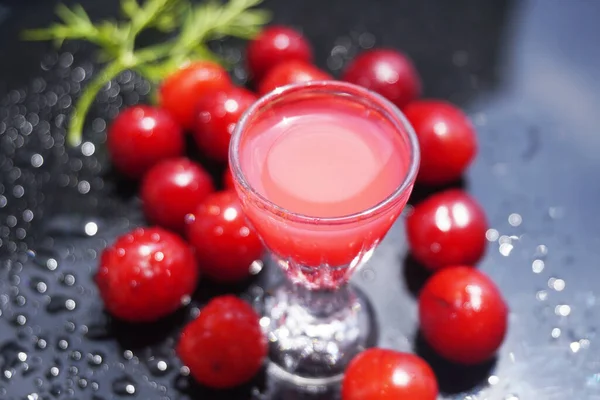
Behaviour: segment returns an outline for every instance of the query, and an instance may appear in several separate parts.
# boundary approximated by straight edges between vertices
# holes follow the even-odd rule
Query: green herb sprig
[[[266,10],[255,8],[263,0],[230,0],[225,4],[212,0],[198,4],[193,4],[188,0],[146,0],[142,5],[136,0],[121,0],[121,11],[123,19],[119,21],[107,20],[95,23],[91,21],[85,10],[79,4],[70,8],[64,5],[59,5],[56,12],[62,23],[57,23],[47,28],[25,31],[23,37],[27,40],[52,40],[60,47],[65,40],[82,40],[90,42],[99,47],[98,59],[105,64],[103,68],[85,87],[73,110],[67,134],[67,143],[75,147],[81,143],[83,128],[86,116],[98,92],[109,82],[125,70],[134,70],[154,83],[159,82],[167,75],[185,63],[191,61],[205,59],[220,60],[207,47],[208,41],[228,36],[249,39],[255,36],[270,19],[270,15]],[[136,42],[141,33],[150,29],[157,30],[168,34],[164,41],[140,48]]]

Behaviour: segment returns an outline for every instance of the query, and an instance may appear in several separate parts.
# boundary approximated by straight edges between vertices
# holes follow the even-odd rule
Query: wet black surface
[[[600,187],[596,174],[600,167],[600,47],[597,43],[600,2],[551,0],[503,2],[455,1],[271,1],[266,3],[274,10],[276,21],[302,27],[315,45],[319,64],[336,72],[359,48],[384,45],[405,49],[415,60],[425,82],[425,94],[453,100],[465,108],[478,128],[481,145],[480,155],[464,180],[465,187],[485,206],[490,222],[488,253],[480,266],[500,285],[511,307],[510,332],[496,363],[465,370],[446,364],[425,348],[418,336],[414,295],[424,277],[407,257],[402,220],[395,226],[366,269],[358,272],[355,281],[370,297],[380,323],[380,345],[403,350],[416,349],[434,364],[446,399],[530,400],[600,399],[599,298],[600,216],[598,210]],[[111,174],[104,150],[105,128],[120,106],[142,100],[149,89],[146,83],[127,73],[100,94],[82,149],[66,150],[63,146],[64,127],[71,102],[95,69],[89,49],[71,45],[56,53],[46,43],[21,43],[17,32],[26,27],[46,26],[52,20],[53,1],[4,1],[0,5],[0,290],[0,399],[217,399],[328,399],[330,395],[302,395],[275,389],[261,378],[233,392],[215,393],[196,386],[186,377],[172,351],[176,335],[209,296],[227,290],[245,293],[246,298],[261,297],[260,282],[271,279],[273,271],[264,270],[257,281],[241,288],[218,289],[204,281],[193,304],[162,323],[143,327],[119,324],[104,315],[91,279],[99,252],[118,234],[144,222],[134,190]],[[116,8],[117,1],[83,1],[93,15],[110,15]]]

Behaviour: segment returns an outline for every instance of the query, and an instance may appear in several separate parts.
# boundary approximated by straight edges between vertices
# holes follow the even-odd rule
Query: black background
[[[342,64],[373,37],[376,45],[400,48],[412,56],[424,80],[425,96],[452,99],[470,114],[479,132],[481,152],[464,180],[467,188],[486,208],[490,224],[488,253],[479,266],[492,276],[502,289],[511,308],[510,331],[496,364],[464,369],[442,363],[418,342],[414,293],[423,277],[407,259],[402,220],[397,223],[370,263],[354,280],[369,295],[380,323],[380,346],[419,351],[431,361],[438,373],[445,399],[461,399],[481,392],[479,399],[563,399],[600,400],[600,357],[598,329],[600,317],[599,216],[600,87],[599,2],[594,0],[482,1],[318,0],[291,1],[273,0],[264,4],[274,11],[275,22],[301,27],[314,45],[319,65],[337,74]],[[171,348],[181,326],[211,294],[229,290],[243,291],[246,297],[260,296],[260,284],[275,271],[264,271],[257,281],[241,288],[223,289],[204,283],[191,306],[161,324],[148,327],[124,326],[105,317],[90,279],[98,252],[118,234],[142,222],[134,187],[111,174],[102,145],[105,124],[121,104],[134,101],[147,90],[139,78],[120,77],[120,92],[104,92],[90,118],[88,138],[96,144],[94,154],[83,156],[79,150],[64,151],[61,140],[68,105],[77,92],[72,73],[79,65],[89,75],[93,68],[90,48],[71,44],[57,54],[48,43],[24,43],[17,39],[21,29],[48,25],[53,19],[54,0],[0,1],[0,353],[0,399],[54,398],[101,399],[123,398],[162,399],[262,398],[267,399],[332,398],[327,395],[292,394],[259,379],[248,386],[232,392],[214,393],[198,387],[182,376]],[[81,1],[93,17],[111,16],[117,8],[116,0]],[[167,364],[165,372],[157,368],[160,360]],[[418,189],[414,201],[426,193]]]

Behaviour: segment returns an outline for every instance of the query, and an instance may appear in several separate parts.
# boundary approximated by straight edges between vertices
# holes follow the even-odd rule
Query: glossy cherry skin
[[[256,95],[246,89],[238,87],[232,86],[226,89],[213,92],[207,92],[199,98],[196,107],[196,118],[193,132],[195,140],[201,150],[208,156],[214,159],[222,162],[226,162],[228,158],[229,145],[232,133],[238,121],[242,115],[257,99]]]
[[[467,116],[455,106],[447,102],[436,100],[416,100],[404,108],[405,115],[415,130],[418,137],[421,153],[421,160],[419,172],[417,178],[417,182],[432,185],[437,185],[449,183],[459,179],[465,170],[471,163],[477,152],[477,139],[475,130]]]
[[[419,315],[422,334],[431,347],[443,357],[453,362],[468,365],[478,364],[493,358],[503,341],[507,330],[508,308],[499,289],[485,274],[472,267],[458,266],[443,269],[432,276],[421,291],[419,298]]]
[[[291,60],[297,60],[312,64],[313,56],[311,46],[301,33],[289,27],[275,25],[266,28],[253,40],[249,44],[247,48],[247,61],[250,74],[256,80],[260,80],[268,70],[283,62]]]
[[[199,275],[196,260],[192,250],[182,238],[161,228],[154,227],[150,228],[138,228],[127,234],[120,236],[113,245],[103,251],[95,280],[106,309],[113,315],[121,319],[132,322],[148,322],[157,320],[177,310],[195,290]]]
[[[191,375],[202,384],[217,389],[231,388],[242,384],[250,380],[261,368],[267,353],[267,341],[261,330],[259,323],[259,317],[249,304],[231,295],[227,295],[214,298],[203,308],[198,318],[187,325],[184,329],[177,348],[177,352],[181,360],[190,370]]]
[[[235,183],[233,177],[233,175],[230,169],[231,168],[227,168],[223,174],[222,179],[222,186],[227,190],[234,190],[235,188]]]
[[[225,69],[217,63],[210,61],[196,61],[176,71],[167,77],[163,82],[160,88],[159,95],[159,104],[171,114],[184,129],[193,129],[195,118],[196,105],[200,96],[204,93],[227,89],[232,83],[230,78]]]
[[[409,246],[413,257],[427,268],[433,270],[447,266],[464,264],[473,265],[483,256],[486,246],[485,234],[488,227],[485,212],[475,199],[465,192],[457,189],[450,189],[433,195],[416,205],[406,221],[406,229]]]
[[[184,232],[186,215],[193,212],[200,203],[206,198],[208,194],[214,191],[214,187],[211,176],[198,164],[184,157],[163,161],[152,168],[144,177],[141,187],[141,196],[143,204],[143,209],[147,219],[154,223],[179,232]]]
[[[193,214],[188,220],[187,235],[189,241],[195,249],[203,273],[215,281],[227,283],[239,281],[249,276],[252,263],[256,260],[260,260],[263,252],[263,246],[256,232],[248,223],[243,213],[237,196],[234,191],[223,191],[210,194],[197,208]]]
[[[278,88],[289,84],[321,80],[329,80],[333,79],[331,75],[311,64],[301,61],[294,60],[281,63],[269,70],[260,82],[258,86],[258,94],[264,95]]]
[[[342,80],[362,86],[378,93],[392,102],[399,108],[403,108],[410,102],[419,97],[421,92],[421,82],[417,71],[412,62],[405,54],[393,49],[373,49],[361,53],[351,62],[342,75]]]
[[[107,137],[107,145],[113,165],[123,174],[131,178],[139,178],[154,165],[162,160],[182,155],[184,151],[184,139],[182,130],[170,114],[161,109],[144,105],[138,105],[123,110],[116,118],[109,129]]]
[[[342,400],[436,400],[438,393],[438,386],[435,375],[429,365],[422,359],[416,355],[387,349],[372,348],[366,350],[355,357],[347,368],[342,385]]]

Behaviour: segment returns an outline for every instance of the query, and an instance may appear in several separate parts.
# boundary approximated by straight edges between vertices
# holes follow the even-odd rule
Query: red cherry
[[[263,246],[257,234],[247,222],[236,195],[234,191],[224,191],[210,194],[197,208],[188,222],[187,231],[187,236],[190,242],[195,249],[203,272],[212,279],[219,282],[233,282],[241,280],[249,276],[251,264],[262,257]]]
[[[398,107],[402,108],[420,96],[421,88],[420,78],[411,60],[404,54],[396,50],[388,49],[375,49],[361,53],[352,61],[344,72],[342,78],[345,81],[359,85],[378,93],[392,102]]]
[[[436,400],[438,393],[438,386],[435,375],[429,365],[421,358],[413,354],[399,352],[392,350],[376,348],[371,348],[361,353],[354,358],[347,369],[342,386],[342,400]]]
[[[210,61],[198,61],[176,71],[170,75],[163,81],[159,94],[159,104],[171,113],[181,126],[187,129],[193,128],[195,117],[196,104],[201,94],[207,92],[213,92],[217,90],[223,90],[232,85],[231,80],[225,69],[218,64]]]
[[[492,358],[503,341],[507,330],[508,308],[498,288],[486,275],[474,268],[463,266],[457,266],[444,269],[432,276],[424,287],[419,297],[419,312],[422,334],[431,347],[443,357],[453,362],[469,365],[481,363]]]
[[[423,100],[413,102],[404,109],[405,115],[414,128],[418,137],[421,153],[421,162],[417,180],[419,182],[436,185],[448,183],[457,180],[472,161],[477,151],[477,141],[475,129],[465,114],[458,108],[447,102],[435,100]]]
[[[226,190],[233,189],[235,189],[235,185],[233,177],[231,170],[227,168],[224,173],[222,178],[222,182],[223,186]]]
[[[259,317],[250,305],[232,295],[227,295],[214,298],[203,309],[198,318],[185,327],[177,348],[177,352],[182,361],[190,370],[191,375],[199,382],[207,386],[218,389],[228,388],[240,385],[250,380],[260,370],[267,353],[267,341],[261,330],[259,323]]]
[[[186,158],[177,158],[166,160],[154,166],[144,177],[141,188],[141,195],[145,215],[152,222],[176,231],[183,231],[185,224],[185,216],[193,212],[196,208],[214,189],[211,177],[201,166]]]
[[[296,60],[311,63],[313,59],[312,50],[310,45],[300,32],[285,26],[272,26],[265,29],[253,40],[249,44],[247,50],[247,59],[249,70],[254,79],[260,80],[269,69],[282,62],[292,60]]]
[[[108,132],[107,140],[108,149],[113,163],[120,172],[131,178],[139,178],[151,167],[162,160],[182,155],[184,151],[184,138],[181,128],[169,114],[161,109],[143,105],[137,105],[124,110],[117,116]]]
[[[281,63],[270,69],[260,82],[258,88],[258,94],[264,95],[279,87],[294,83],[298,83],[310,81],[323,80],[332,80],[332,76],[313,65],[302,61],[292,60]]]
[[[182,238],[161,228],[137,228],[130,233],[120,236],[111,247],[104,250],[95,279],[106,309],[116,317],[133,322],[147,322],[156,320],[177,310],[184,302],[185,298],[191,295],[195,289],[199,276],[197,264],[192,250]]]
[[[485,251],[486,243],[485,237],[487,226],[485,212],[475,199],[462,190],[450,189],[433,195],[414,207],[413,213],[407,218],[406,225],[407,237],[411,252],[414,258],[430,270],[435,270],[447,266],[463,264],[472,265],[479,261]]]
[[[257,99],[255,95],[246,89],[232,86],[225,90],[221,90],[214,92],[207,92],[199,98],[196,110],[196,120],[193,133],[196,141],[201,150],[207,155],[222,162],[227,162],[230,139],[236,124],[242,115]]]

